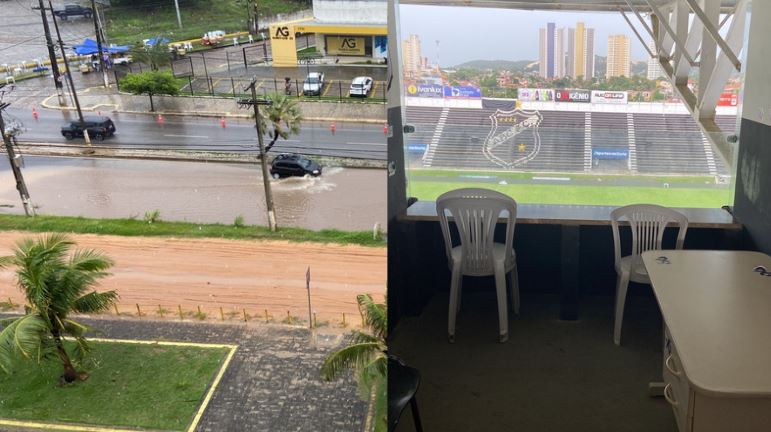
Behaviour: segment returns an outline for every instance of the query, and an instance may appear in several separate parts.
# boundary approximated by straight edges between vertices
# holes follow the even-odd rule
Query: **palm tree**
[[[164,39],[169,40],[160,35],[159,34],[155,39],[153,44],[149,44],[137,43],[131,51],[132,56],[135,61],[150,65],[152,71],[156,71],[160,68],[171,64],[172,60],[172,56],[166,43],[163,43]]]
[[[387,317],[386,303],[375,303],[370,294],[361,294],[356,297],[365,326],[371,333],[353,330],[350,340],[350,344],[328,355],[321,368],[321,376],[326,380],[335,380],[344,370],[354,369],[359,387],[360,395],[365,400],[374,394],[375,416],[375,431],[385,430],[387,426],[387,357],[386,353]]]
[[[303,119],[297,100],[281,94],[275,93],[268,96],[268,98],[272,103],[261,109],[260,130],[264,133],[269,133],[271,140],[267,145],[265,151],[269,151],[279,138],[288,139],[291,134],[300,134],[300,126]]]
[[[64,369],[62,382],[71,383],[77,379],[85,380],[88,376],[85,372],[77,372],[63,343],[63,337],[69,336],[75,339],[75,358],[79,363],[90,350],[84,335],[92,329],[67,317],[71,313],[98,313],[108,310],[119,297],[115,291],[98,292],[91,290],[98,280],[108,275],[107,271],[113,264],[112,260],[99,251],[78,249],[70,253],[74,243],[62,234],[52,234],[35,240],[27,239],[18,243],[13,255],[0,258],[0,268],[15,265],[18,285],[24,293],[27,301],[24,316],[0,320],[0,369],[9,374],[14,357],[19,356],[37,361],[58,357]]]

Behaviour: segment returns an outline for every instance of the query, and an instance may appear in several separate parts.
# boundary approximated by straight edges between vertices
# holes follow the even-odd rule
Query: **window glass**
[[[456,7],[401,5],[399,27],[406,123],[415,127],[415,132],[404,136],[409,196],[431,201],[445,191],[463,187],[481,187],[499,190],[524,203],[586,205],[623,205],[642,202],[678,207],[716,208],[731,203],[730,184],[734,172],[733,147],[726,138],[735,133],[743,77],[736,72],[727,80],[717,105],[714,121],[721,131],[710,137],[688,111],[680,95],[619,13],[584,13],[481,8],[465,8],[461,14]],[[698,68],[692,68],[687,88],[698,95],[700,85]],[[453,29],[462,27],[485,30],[460,34]],[[730,17],[722,29],[724,35],[732,23]]]

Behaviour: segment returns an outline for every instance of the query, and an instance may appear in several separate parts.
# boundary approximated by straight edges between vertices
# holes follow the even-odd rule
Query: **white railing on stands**
[[[624,104],[581,103],[559,102],[532,102],[522,101],[521,108],[527,110],[541,110],[587,112],[635,113],[666,114],[689,114],[687,108],[681,103],[643,102],[632,102]],[[482,99],[451,99],[435,98],[405,97],[406,106],[449,108],[482,108]],[[738,107],[734,106],[717,106],[716,115],[737,115]]]

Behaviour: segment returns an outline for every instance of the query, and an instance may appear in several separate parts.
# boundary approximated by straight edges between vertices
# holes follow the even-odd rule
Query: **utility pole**
[[[65,66],[66,73],[70,86],[71,94],[74,100],[80,123],[83,128],[85,142],[88,148],[84,153],[94,153],[94,151],[91,147],[91,143],[88,131],[85,127],[85,123],[72,77],[68,60],[66,54],[56,18],[56,17],[52,12],[52,17],[60,49]],[[48,0],[49,7],[53,12],[52,1]]]
[[[176,10],[176,14],[179,28],[181,29],[182,27],[181,17],[179,7],[178,0],[174,0]]]
[[[268,216],[269,227],[271,231],[276,231],[277,227],[272,194],[267,164],[266,155],[260,121],[259,105],[272,105],[272,101],[264,99],[257,99],[256,86],[257,78],[255,75],[251,82],[244,90],[251,89],[252,99],[238,99],[238,105],[249,105],[253,106],[257,131],[262,172],[263,181],[265,190],[266,204]]]
[[[52,40],[45,7],[42,0],[39,0],[39,7],[41,14],[48,52],[51,65],[52,73],[57,93],[60,106],[65,106],[66,102],[63,90],[62,78],[60,74],[55,51],[55,45]]]
[[[94,23],[95,31],[95,37],[96,37],[100,68],[103,76],[104,87],[109,87],[109,81],[105,65],[103,50],[102,45],[102,40],[98,17],[98,11],[95,0],[91,0],[92,15]]]
[[[26,216],[35,216],[34,208],[31,202],[27,188],[22,174],[20,165],[19,163],[20,159],[16,154],[10,136],[6,132],[6,128],[2,113],[5,108],[9,106],[9,104],[0,102],[0,133],[2,133],[2,139],[4,143],[9,161],[9,164],[13,172],[16,182],[16,187],[19,192]],[[0,89],[6,85],[4,84],[0,84]]]
[[[253,20],[254,26],[254,32],[256,35],[259,31],[258,9],[258,5],[257,0],[253,0],[252,4],[253,6],[254,22]]]

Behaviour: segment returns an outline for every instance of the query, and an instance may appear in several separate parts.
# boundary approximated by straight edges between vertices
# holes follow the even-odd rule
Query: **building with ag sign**
[[[301,34],[310,34],[315,36],[316,48],[320,55],[332,61],[345,58],[360,57],[371,59],[373,63],[385,62],[387,54],[386,0],[314,0],[313,5],[314,19],[275,24],[270,27],[271,46],[274,64],[278,66],[292,66],[297,64],[297,37]]]

